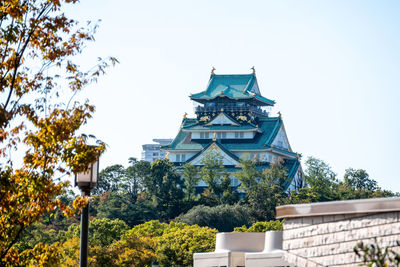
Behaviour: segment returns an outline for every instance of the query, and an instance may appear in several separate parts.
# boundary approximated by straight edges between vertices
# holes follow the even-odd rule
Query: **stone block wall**
[[[377,243],[382,247],[390,247],[399,252],[396,241],[400,241],[400,211],[394,211],[392,212],[355,214],[331,215],[325,215],[306,217],[286,218],[284,222],[283,241],[283,250],[287,250],[285,257],[288,262],[298,266],[359,266],[361,259],[352,250],[360,240],[366,243],[374,243],[376,238]]]

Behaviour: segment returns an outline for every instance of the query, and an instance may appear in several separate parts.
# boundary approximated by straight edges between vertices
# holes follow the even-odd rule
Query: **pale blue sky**
[[[190,93],[200,92],[205,89],[212,65],[216,67],[216,73],[249,73],[251,67],[255,65],[261,92],[264,96],[278,102],[272,112],[282,112],[290,143],[294,151],[302,153],[304,158],[313,156],[323,159],[341,176],[347,167],[365,169],[382,187],[395,191],[400,191],[399,173],[400,129],[399,117],[400,83],[400,1],[219,1],[157,1],[85,0],[69,12],[81,20],[102,19],[94,44],[89,44],[81,63],[94,62],[97,56],[116,56],[121,63],[79,97],[87,96],[97,107],[97,113],[84,130],[104,140],[110,146],[101,160],[101,168],[118,163],[127,164],[128,157],[133,156],[140,158],[141,145],[150,142],[154,138],[173,138],[177,132],[184,112],[193,113],[193,106],[188,97]]]

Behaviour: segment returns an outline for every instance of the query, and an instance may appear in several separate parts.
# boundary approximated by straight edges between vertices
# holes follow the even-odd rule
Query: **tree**
[[[305,163],[306,164],[306,168],[304,177],[306,182],[306,187],[300,189],[296,192],[291,192],[291,199],[292,203],[297,203],[318,202],[338,200],[340,199],[339,192],[339,182],[336,177],[336,174],[333,172],[328,164],[321,160],[313,157],[309,157]]]
[[[123,187],[123,183],[126,179],[127,174],[125,168],[121,165],[118,164],[116,165],[109,166],[104,169],[100,171],[99,176],[98,183],[97,187],[94,188],[92,192],[94,194],[102,194],[106,192],[116,192],[120,191]]]
[[[133,171],[135,175],[137,181],[137,187],[141,189],[142,190],[146,188],[146,182],[150,174],[150,171],[151,165],[149,162],[143,160],[136,162],[133,166]]]
[[[112,220],[117,219],[123,220],[126,224],[132,227],[138,224],[143,223],[149,220],[156,218],[156,209],[152,204],[151,200],[144,199],[134,202],[125,194],[121,194],[117,192],[107,192],[101,197],[96,206],[95,205],[91,205],[96,211],[99,218],[107,218]]]
[[[132,200],[136,203],[138,195],[141,191],[142,189],[142,183],[141,178],[138,174],[135,167],[138,162],[136,158],[132,157],[131,156],[128,160],[128,161],[131,165],[126,170],[126,179],[124,188],[126,192],[130,195]]]
[[[222,194],[221,190],[220,185],[222,181],[221,177],[225,174],[225,170],[223,164],[223,158],[217,151],[211,151],[205,155],[201,161],[202,166],[199,173],[200,179],[206,183],[212,195],[218,197]]]
[[[92,246],[96,246],[107,247],[115,241],[119,240],[122,235],[128,230],[128,226],[126,225],[124,221],[117,219],[112,220],[103,218],[103,219],[94,218],[90,221],[89,226],[89,244]],[[76,224],[71,224],[66,231],[60,231],[59,235],[62,242],[63,241],[76,237],[80,237],[80,225]]]
[[[200,179],[198,175],[198,167],[188,163],[186,163],[183,167],[182,177],[183,177],[185,187],[185,191],[186,199],[189,201],[193,201],[195,196],[196,185],[199,183]]]
[[[242,182],[240,187],[244,192],[246,198],[249,204],[255,212],[259,220],[270,220],[275,218],[275,207],[284,204],[287,198],[287,195],[283,187],[283,184],[287,178],[287,170],[280,164],[271,164],[270,168],[263,171],[257,170],[256,162],[248,160],[243,160],[240,164],[241,170],[236,173],[236,177]]]
[[[235,188],[231,186],[231,179],[228,173],[225,173],[222,179],[220,187],[221,189],[222,195],[221,193],[220,202],[222,204],[226,204],[233,205],[233,204],[238,202],[240,198],[240,196],[239,192]]]
[[[180,176],[178,175],[173,167],[173,164],[166,159],[160,159],[152,162],[150,169],[150,174],[143,182],[144,186],[147,191],[146,193],[152,198],[154,206],[155,206],[160,219],[164,221],[176,217],[181,212],[182,206],[182,201],[184,196],[183,187],[183,182]]]
[[[371,192],[378,190],[379,188],[376,181],[372,179],[370,179],[368,174],[365,170],[349,168],[345,170],[344,181],[344,183],[351,188],[355,190],[363,190]]]
[[[80,127],[90,119],[94,111],[94,107],[88,103],[71,102],[64,98],[69,94],[74,95],[99,76],[109,64],[102,59],[97,66],[90,71],[81,70],[72,57],[82,52],[85,41],[92,41],[96,26],[91,29],[80,28],[77,22],[66,17],[61,10],[67,4],[75,4],[76,0],[27,0],[23,1],[3,0],[0,7],[0,93],[1,97],[0,108],[0,192],[0,261],[2,265],[33,265],[46,264],[44,256],[37,257],[38,253],[59,255],[57,245],[49,246],[39,243],[31,250],[18,251],[14,245],[27,227],[41,218],[44,213],[59,208],[69,215],[75,210],[63,204],[57,197],[63,193],[68,184],[57,177],[87,170],[89,163],[94,162],[105,149],[104,143],[100,142],[98,148],[87,146],[87,135],[77,133]],[[11,150],[18,150],[23,156],[23,163],[19,166],[11,156]],[[87,198],[77,198],[72,205],[78,209],[87,204]],[[49,256],[49,263],[54,263],[54,258]],[[110,58],[111,62],[115,63],[116,59]]]

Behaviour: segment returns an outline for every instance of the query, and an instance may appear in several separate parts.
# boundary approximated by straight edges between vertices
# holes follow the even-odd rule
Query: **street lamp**
[[[95,162],[90,164],[86,172],[77,173],[75,176],[75,186],[77,185],[80,189],[83,196],[90,196],[90,192],[97,184],[99,169],[99,159]],[[88,236],[89,214],[89,201],[85,208],[83,208],[81,215],[81,225],[80,240],[81,242],[80,247],[80,267],[88,267]]]

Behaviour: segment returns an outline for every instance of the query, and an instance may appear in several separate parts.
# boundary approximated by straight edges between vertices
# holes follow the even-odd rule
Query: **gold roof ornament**
[[[216,141],[217,139],[217,137],[216,132],[214,132],[213,137],[213,139],[211,140]]]
[[[185,112],[183,117],[185,118],[183,119],[186,119],[188,114]]]
[[[212,67],[211,74],[212,75],[216,74],[215,73],[216,68],[214,67]]]
[[[250,69],[252,70],[252,74],[255,74],[255,67],[254,66]]]

